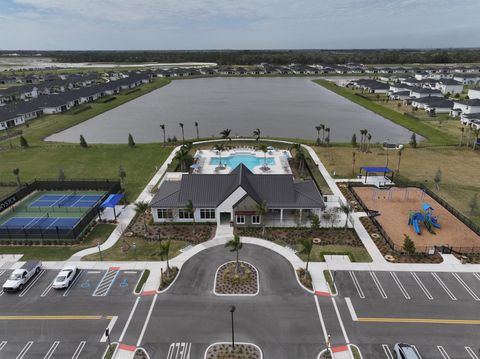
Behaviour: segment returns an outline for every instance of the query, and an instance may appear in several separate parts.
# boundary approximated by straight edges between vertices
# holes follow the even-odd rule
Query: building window
[[[200,218],[203,219],[215,219],[216,215],[215,213],[215,209],[200,209]]]
[[[251,223],[254,224],[260,224],[261,222],[261,217],[258,215],[252,215],[251,218]]]
[[[168,219],[173,218],[171,209],[157,209],[157,217],[160,219]]]
[[[239,224],[245,224],[245,216],[243,215],[237,215],[236,218],[236,223]]]
[[[185,209],[179,209],[178,212],[178,217],[181,219],[192,219],[194,218],[193,213]]]

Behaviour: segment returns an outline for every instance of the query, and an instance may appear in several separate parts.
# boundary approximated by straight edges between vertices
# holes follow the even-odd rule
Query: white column
[[[280,209],[280,223],[283,227],[283,209],[284,208]]]
[[[302,209],[300,209],[299,218],[299,222],[302,223]]]

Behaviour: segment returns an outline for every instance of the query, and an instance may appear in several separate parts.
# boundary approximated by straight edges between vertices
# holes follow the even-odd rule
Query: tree
[[[132,133],[129,133],[128,138],[128,145],[131,149],[132,148],[135,146],[135,142],[132,135],[130,134]]]
[[[253,131],[253,136],[254,136],[256,141],[258,142],[260,140],[261,136],[261,130],[258,128]]]
[[[340,207],[340,209],[346,216],[345,224],[344,229],[346,230],[348,227],[348,223],[350,215],[352,212],[352,208],[348,205],[343,205],[343,203]]]
[[[123,184],[126,177],[126,173],[122,165],[119,166],[118,177],[119,177],[122,184]]]
[[[165,124],[161,124],[160,127],[162,129],[163,133],[163,141],[165,147],[166,144],[166,135],[165,128]]]
[[[169,239],[168,241],[164,242],[160,242],[160,247],[159,256],[160,254],[162,261],[164,256],[166,257],[167,271],[170,272],[169,260],[170,244],[171,243]]]
[[[198,141],[199,138],[199,126],[198,122],[195,121],[194,126],[195,124],[196,131],[196,135]]]
[[[230,249],[230,252],[236,252],[236,274],[238,274],[239,270],[239,250],[243,247],[243,243],[242,243],[240,238],[238,235],[234,235],[233,239],[230,240],[225,243],[225,247]]]
[[[23,186],[21,185],[20,174],[20,170],[19,168],[15,168],[13,171],[13,173],[16,178],[17,183],[18,187],[19,187]]]
[[[181,127],[182,135],[182,141],[185,142],[184,131],[184,125],[183,123],[179,123],[180,129]]]
[[[402,155],[403,149],[399,149],[398,152],[398,156],[397,167],[396,169],[398,175],[400,172],[401,157]]]
[[[406,253],[410,255],[413,255],[416,251],[415,243],[413,241],[408,235],[403,235],[405,236],[404,241],[403,247]]]
[[[357,147],[357,139],[356,134],[355,132],[352,136],[351,143],[352,147],[355,148]]]
[[[149,206],[148,202],[142,201],[138,202],[137,201],[134,205],[135,212],[143,218],[144,234],[146,237],[148,228],[147,225],[145,215],[147,212],[149,208]]]
[[[222,156],[221,158],[222,153],[225,149],[225,147],[223,143],[218,143],[214,145],[214,150],[218,151],[219,157],[219,163],[218,168],[223,168],[222,161]]]
[[[185,205],[185,210],[188,212],[191,217],[193,221],[193,234],[195,234],[195,219],[194,215],[195,213],[195,209],[191,200],[188,200],[186,206]]]
[[[295,155],[295,159],[298,165],[298,167],[300,174],[301,177],[304,177],[305,166],[306,160],[306,156],[302,147],[300,147],[296,150]]]
[[[316,229],[318,229],[320,227],[320,223],[319,216],[315,213],[311,215],[311,228]]]
[[[369,133],[367,133],[366,138],[368,142],[367,144],[366,151],[368,154],[370,146],[371,142],[372,135]]]
[[[355,167],[356,157],[356,153],[354,150],[352,153],[352,176],[355,176]]]
[[[20,146],[23,148],[28,148],[29,146],[29,145],[25,137],[24,136],[20,136]]]
[[[474,215],[477,211],[479,207],[478,200],[478,195],[476,192],[473,197],[471,199],[469,203],[470,211],[470,215]]]
[[[325,128],[325,133],[326,131],[327,135],[324,141],[327,146],[329,145],[330,141],[330,128],[326,127],[328,128]]]
[[[83,148],[87,148],[88,146],[88,144],[85,139],[83,135],[80,135],[80,146]]]
[[[416,148],[417,146],[416,134],[414,133],[412,133],[411,138],[409,143],[412,148]]]
[[[461,129],[461,137],[459,147],[462,147],[463,143],[465,129],[463,126]]]
[[[227,140],[231,141],[231,136],[230,138],[231,131],[232,130],[227,128],[220,132],[220,135],[223,137],[221,138]]]
[[[260,215],[262,226],[262,234],[264,237],[265,233],[265,222],[264,217],[268,212],[268,207],[266,201],[263,201],[263,202],[259,204],[257,203],[255,207],[256,213],[259,217]]]
[[[267,163],[266,160],[266,155],[268,151],[268,146],[265,144],[260,144],[259,149],[260,151],[264,153],[264,162],[263,169],[268,169]]]
[[[317,137],[316,142],[318,146],[320,143],[320,131],[322,130],[321,126],[315,126],[315,128],[317,132]]]
[[[60,181],[64,181],[66,180],[66,176],[65,172],[63,168],[61,168],[59,169],[58,180]]]
[[[313,240],[311,239],[300,239],[299,241],[302,248],[299,252],[300,254],[308,256],[307,257],[307,258],[305,270],[305,277],[306,277],[308,273],[308,269],[310,260],[310,256],[313,248]]]
[[[319,126],[322,131],[322,142],[324,141],[325,135],[325,126],[324,124],[320,124]]]
[[[323,219],[324,219],[331,224],[331,229],[335,228],[334,227],[334,224],[338,221],[339,217],[338,207],[333,207],[324,211],[322,215]]]
[[[442,172],[440,168],[439,168],[436,173],[434,177],[434,182],[438,192],[439,189],[439,185],[442,179]]]
[[[191,156],[189,152],[190,151],[187,145],[182,145],[175,155],[174,158],[179,164],[180,162],[181,171],[186,173],[187,169],[187,165],[190,160],[191,160]]]

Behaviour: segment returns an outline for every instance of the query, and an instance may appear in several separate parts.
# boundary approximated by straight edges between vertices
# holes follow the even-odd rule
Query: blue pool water
[[[240,154],[236,155],[223,157],[222,155],[221,162],[222,164],[227,166],[233,169],[242,163],[248,168],[253,171],[254,167],[260,166],[264,164],[264,158],[259,158],[252,155],[244,154]],[[211,158],[209,164],[212,165],[219,165],[220,159],[218,158]],[[275,165],[275,158],[266,158],[267,165]]]

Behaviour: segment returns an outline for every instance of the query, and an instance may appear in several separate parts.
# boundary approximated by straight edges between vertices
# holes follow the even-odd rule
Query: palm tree
[[[243,243],[242,243],[240,238],[238,235],[234,235],[233,239],[230,240],[225,243],[225,247],[230,249],[231,252],[236,252],[236,274],[238,274],[239,270],[239,250],[243,247]]]
[[[268,168],[266,161],[266,155],[268,151],[268,146],[265,144],[260,144],[259,149],[261,151],[264,153],[264,164],[262,168],[262,169],[267,170]]]
[[[231,133],[231,129],[224,129],[224,130],[220,132],[220,136],[221,135],[223,139],[231,141],[230,135]]]
[[[144,201],[139,201],[141,202],[136,202],[134,205],[135,212],[139,215],[143,217],[144,233],[145,237],[147,234],[147,225],[145,215],[149,208],[149,204],[148,203]]]
[[[183,142],[185,142],[184,131],[184,125],[183,123],[179,123],[180,129],[181,127],[182,134],[182,138]]]
[[[225,147],[223,143],[218,143],[214,145],[214,150],[218,151],[219,157],[219,164],[217,168],[223,168],[221,154],[223,153],[221,152],[225,150]]]
[[[360,131],[361,136],[360,141],[360,152],[363,152],[364,137],[365,133],[364,135],[364,131],[363,129],[361,130]]]
[[[18,187],[21,187],[20,173],[20,169],[19,168],[15,168],[13,171],[13,173],[16,178],[17,183]]]
[[[328,144],[330,141],[330,128],[328,127],[326,127],[324,131],[325,133],[326,131],[327,135],[324,141],[324,142]]]
[[[367,154],[369,151],[369,149],[371,141],[372,135],[369,133],[367,133],[366,138],[368,141],[367,147],[366,150]]]
[[[268,212],[268,207],[266,201],[261,202],[263,203],[257,204],[256,203],[255,211],[256,209],[256,214],[260,216],[261,217],[262,227],[262,234],[264,237],[265,233],[265,222],[264,217]]]
[[[297,161],[299,170],[300,172],[300,176],[303,177],[304,175],[305,164],[306,158],[305,154],[302,148],[301,147],[296,150],[295,159]]]
[[[195,122],[194,124],[196,128],[197,141],[199,138],[199,126],[198,122]]]
[[[186,205],[185,210],[191,215],[193,222],[193,234],[195,234],[195,216],[194,218],[195,209],[191,200],[188,200]]]
[[[188,169],[186,169],[188,158],[189,160],[189,151],[188,146],[182,145],[175,155],[174,159],[178,161],[179,162],[181,167],[181,171],[184,172]]]
[[[165,124],[161,124],[160,127],[162,129],[163,133],[163,140],[165,146],[166,144],[166,137],[165,128]]]
[[[308,269],[310,260],[310,256],[313,248],[313,240],[311,239],[300,239],[300,241],[299,241],[302,247],[302,248],[299,253],[307,256],[307,258],[305,270],[305,277],[306,277],[308,273]]]
[[[160,242],[160,248],[159,255],[160,255],[162,259],[162,261],[164,256],[166,257],[167,269],[168,272],[170,272],[169,260],[170,244],[170,240],[169,240],[165,242]]]
[[[355,170],[356,154],[354,150],[352,153],[352,175],[355,176]]]
[[[401,157],[402,155],[403,149],[399,149],[398,154],[397,168],[396,171],[397,169],[397,174],[401,173],[400,172]]]
[[[320,143],[320,131],[322,130],[321,126],[315,126],[315,128],[317,132],[317,145],[321,144]]]
[[[253,137],[254,135],[257,142],[258,142],[261,136],[261,130],[258,128],[253,131]]]
[[[343,228],[346,230],[348,226],[348,222],[351,212],[352,214],[352,208],[347,204],[348,205],[343,205],[343,203],[340,207],[341,211],[346,215],[345,227]]]
[[[325,126],[324,124],[320,124],[319,126],[322,131],[322,142],[323,142],[325,135]]]

